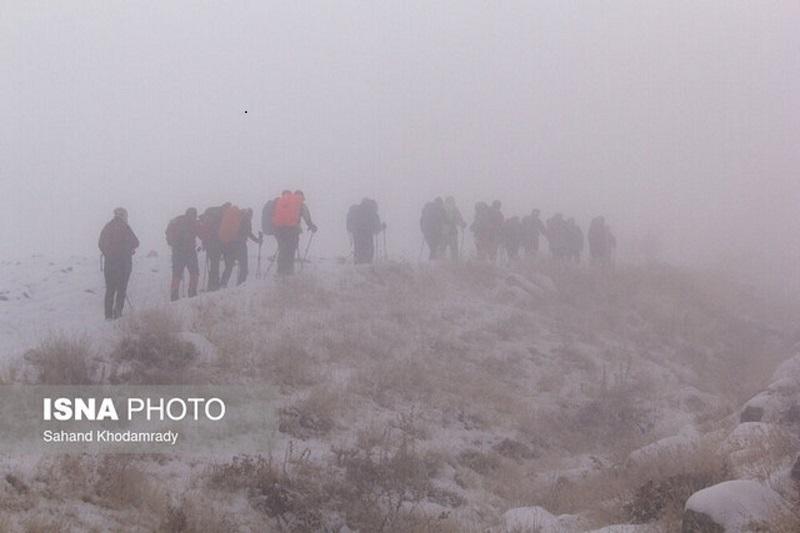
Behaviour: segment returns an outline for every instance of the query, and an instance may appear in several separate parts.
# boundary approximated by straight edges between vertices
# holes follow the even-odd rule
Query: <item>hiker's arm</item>
[[[316,232],[317,228],[312,221],[309,209],[308,209],[307,205],[303,204],[301,211],[301,218],[305,221],[306,225],[312,232]]]
[[[129,237],[130,235],[131,254],[135,253],[136,248],[140,247],[140,242],[135,234],[132,229],[128,225]]]

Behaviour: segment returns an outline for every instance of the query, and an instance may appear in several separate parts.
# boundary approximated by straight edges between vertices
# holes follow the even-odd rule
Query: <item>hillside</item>
[[[203,458],[168,455],[55,456],[2,459],[0,489],[0,530],[243,531],[283,530],[370,531],[595,531],[674,531],[688,528],[684,504],[694,493],[730,480],[753,480],[781,502],[764,517],[753,509],[754,518],[774,521],[773,530],[793,527],[784,509],[799,496],[791,475],[797,449],[798,423],[785,415],[799,395],[800,376],[787,361],[797,352],[788,329],[794,318],[745,286],[661,265],[619,267],[614,272],[541,262],[499,267],[478,263],[419,265],[388,263],[360,269],[321,260],[291,280],[252,280],[242,287],[166,305],[166,259],[139,259],[130,292],[136,310],[114,324],[101,320],[102,279],[93,260],[52,261],[39,257],[3,265],[0,312],[5,382],[60,384],[108,382],[111,375],[130,383],[257,384],[275,392],[277,432],[260,453]],[[714,499],[700,495],[688,514],[691,520],[716,520]],[[141,360],[119,348],[149,342],[157,357]],[[186,358],[175,358],[175,346],[193,345]]]

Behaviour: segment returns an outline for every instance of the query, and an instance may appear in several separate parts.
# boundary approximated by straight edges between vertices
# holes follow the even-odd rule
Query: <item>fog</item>
[[[795,216],[800,197],[798,134],[800,123],[800,2],[477,2],[147,2],[3,0],[0,13],[0,258],[9,259],[31,254],[96,254],[97,235],[116,205],[126,206],[143,251],[166,248],[163,232],[168,220],[193,205],[202,208],[228,201],[256,209],[284,188],[302,188],[320,231],[314,245],[317,255],[348,255],[344,218],[348,207],[365,196],[375,197],[388,224],[389,253],[416,260],[420,244],[418,221],[422,204],[436,195],[454,195],[469,221],[475,201],[501,199],[506,216],[540,208],[545,218],[558,211],[576,217],[585,228],[592,215],[605,214],[620,237],[621,247],[648,233],[661,237],[666,259],[697,265],[744,264],[763,280],[781,279],[796,288],[800,255],[800,227]]]

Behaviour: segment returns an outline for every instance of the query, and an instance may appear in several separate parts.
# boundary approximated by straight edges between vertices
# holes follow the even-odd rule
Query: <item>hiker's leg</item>
[[[187,263],[187,267],[189,274],[189,279],[188,296],[193,297],[197,295],[197,291],[200,272],[197,252],[195,250],[188,258]]]
[[[104,302],[104,311],[106,319],[112,319],[113,317],[114,299],[116,288],[113,275],[115,266],[113,262],[107,258],[105,258],[104,269],[104,275],[106,287]]]
[[[246,241],[237,246],[239,247],[237,260],[238,264],[238,272],[237,285],[240,285],[245,282],[248,276],[249,270],[249,263],[247,243]]]

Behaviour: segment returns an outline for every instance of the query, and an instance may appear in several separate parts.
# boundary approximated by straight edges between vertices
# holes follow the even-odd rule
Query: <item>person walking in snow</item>
[[[274,203],[272,215],[272,222],[273,232],[278,245],[277,262],[277,275],[290,275],[294,273],[295,259],[299,243],[299,237],[302,232],[301,219],[310,231],[315,234],[318,228],[312,221],[310,212],[305,202],[304,192],[298,190],[293,193],[286,189]]]
[[[439,258],[443,250],[445,231],[445,227],[447,215],[442,197],[437,197],[434,201],[426,203],[423,208],[420,220],[420,226],[424,239],[430,249],[429,260],[434,260]]]
[[[546,235],[546,229],[540,217],[540,211],[537,209],[533,209],[530,215],[523,217],[521,222],[523,230],[523,244],[525,251],[528,256],[533,256],[537,255],[539,247],[540,237]]]
[[[458,260],[460,256],[459,241],[459,231],[464,231],[466,224],[460,211],[455,202],[454,197],[450,196],[444,201],[445,215],[443,253],[449,252],[450,258],[454,261]]]
[[[207,291],[214,291],[218,289],[220,285],[220,265],[222,258],[222,244],[219,237],[219,232],[224,211],[231,206],[230,202],[227,202],[222,205],[207,208],[200,216],[198,220],[198,236],[205,251],[208,268],[208,272]]]
[[[132,270],[132,257],[140,243],[138,239],[128,224],[128,214],[125,208],[119,207],[114,210],[114,216],[104,227],[99,235],[98,245],[104,259],[103,268],[106,287],[104,306],[106,320],[121,318],[126,297],[128,284]]]
[[[172,251],[171,257],[172,263],[172,277],[170,291],[171,302],[180,299],[179,290],[183,277],[184,270],[188,270],[189,276],[188,297],[196,296],[199,277],[199,266],[196,243],[198,228],[197,209],[192,207],[186,210],[185,214],[176,217],[171,220],[166,229],[166,240]]]
[[[360,204],[352,206],[348,212],[347,221],[347,229],[352,238],[354,250],[354,264],[367,264],[373,262],[375,253],[375,236],[386,228],[386,224],[381,222],[378,212],[378,206],[375,200],[365,197]]]

